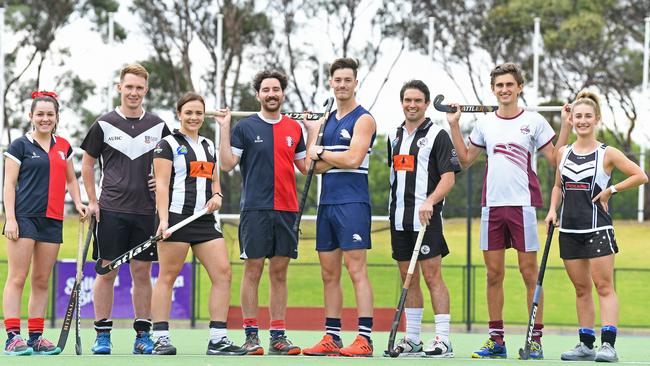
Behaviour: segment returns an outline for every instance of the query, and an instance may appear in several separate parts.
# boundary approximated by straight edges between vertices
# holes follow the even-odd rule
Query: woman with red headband
[[[59,245],[62,241],[62,231],[66,185],[83,221],[87,215],[87,207],[81,203],[79,188],[72,161],[72,149],[68,141],[55,134],[59,116],[59,106],[56,94],[52,92],[33,92],[30,112],[31,132],[13,141],[5,155],[4,207],[6,215],[6,221],[3,232],[7,239],[8,273],[3,295],[4,322],[8,337],[4,351],[8,355],[23,355],[36,354],[51,355],[60,353],[61,349],[43,337],[44,318],[48,301],[48,281],[59,251]],[[25,341],[20,334],[20,310],[22,294],[30,267],[32,263],[31,286],[28,308],[28,322],[29,338]]]

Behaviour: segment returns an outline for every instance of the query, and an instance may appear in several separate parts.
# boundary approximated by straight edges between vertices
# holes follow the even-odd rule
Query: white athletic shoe
[[[398,357],[421,357],[425,355],[423,351],[423,344],[421,340],[417,343],[405,337],[404,337],[394,346],[394,350],[398,355]],[[389,355],[387,351],[385,351],[384,354],[385,357],[388,357]]]
[[[607,342],[603,342],[600,348],[596,353],[594,361],[598,362],[618,362],[617,354],[615,348]]]
[[[454,356],[453,349],[450,340],[443,340],[437,335],[433,340],[429,342],[427,346],[424,350],[426,357],[443,358],[453,358]]]
[[[591,349],[586,346],[583,342],[580,342],[572,349],[561,354],[561,360],[568,361],[593,361],[595,357],[596,353],[595,347]]]

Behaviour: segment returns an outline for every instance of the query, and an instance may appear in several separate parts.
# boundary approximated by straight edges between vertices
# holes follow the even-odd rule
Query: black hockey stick
[[[78,248],[75,281],[71,292],[70,297],[64,318],[57,346],[63,352],[66,344],[73,318],[76,313],[77,319],[76,342],[75,346],[76,354],[81,354],[81,342],[79,334],[79,302],[81,282],[83,275],[83,267],[85,263],[90,243],[95,226],[95,219],[91,218],[88,230],[86,236],[85,243],[83,237],[83,222],[80,222],[78,241]]]
[[[95,266],[95,270],[97,274],[103,275],[107,274],[121,265],[129,261],[162,239],[162,235],[156,235],[135,246],[135,247],[113,260],[105,266],[102,266],[102,259],[97,259]],[[166,232],[170,234],[178,230],[193,221],[208,213],[207,208],[205,208],[200,211],[187,218],[167,229]]]
[[[554,226],[552,222],[549,226],[544,250],[538,275],[537,283],[534,294],[530,314],[527,330],[527,333],[524,348],[519,348],[519,355],[521,360],[527,360],[530,355],[530,345],[532,338],[539,300],[541,295],[544,276],[549,252],[554,230]]]
[[[299,211],[293,226],[293,230],[298,236],[301,219],[304,209],[309,191],[310,186],[314,173],[316,161],[312,160],[308,171],[299,206]],[[325,108],[325,111],[322,115],[321,119],[323,120],[320,127],[318,135],[315,142],[315,146],[320,146],[322,140],[324,129],[330,114],[332,107],[334,103],[334,98],[330,96],[324,104]]]
[[[495,112],[498,108],[498,106],[482,105],[460,105],[461,112],[470,113],[484,113]],[[444,101],[444,96],[440,94],[435,97],[433,101],[434,108],[439,111],[449,113],[456,113],[456,108],[451,106],[448,104],[442,104],[443,99]],[[523,109],[528,111],[547,112],[559,112],[562,110],[562,106],[522,106]]]
[[[398,357],[403,350],[399,348],[394,350],[394,345],[400,321],[404,308],[405,302],[410,284],[415,268],[426,229],[426,225],[421,225],[414,247],[405,279],[402,288],[401,294],[391,328],[389,336],[387,353],[393,358]]]

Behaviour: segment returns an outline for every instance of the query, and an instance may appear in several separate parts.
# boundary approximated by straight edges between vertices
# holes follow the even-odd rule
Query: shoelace
[[[485,343],[482,349],[494,349],[495,347],[496,342],[490,339],[488,339]]]
[[[18,343],[21,343],[26,346],[26,344],[23,339],[19,335],[15,335],[11,340],[7,346],[6,349],[9,350],[14,349],[16,348]]]
[[[54,344],[50,341],[42,337],[40,337],[34,341],[34,343],[33,347],[36,348],[46,348],[48,349],[54,347]]]
[[[234,342],[230,340],[230,339],[226,337],[222,337],[222,339],[218,342],[224,343],[230,346],[234,345]]]
[[[171,344],[170,339],[169,337],[163,336],[158,339],[157,343],[161,344],[159,345],[167,346]]]

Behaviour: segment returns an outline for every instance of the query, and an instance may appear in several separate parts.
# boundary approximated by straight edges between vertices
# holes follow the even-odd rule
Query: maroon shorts
[[[514,248],[519,251],[526,252],[531,252],[539,250],[539,243],[537,229],[537,221],[535,207],[527,206],[502,206],[498,207],[482,207],[480,235],[481,250],[494,250],[510,248]]]

